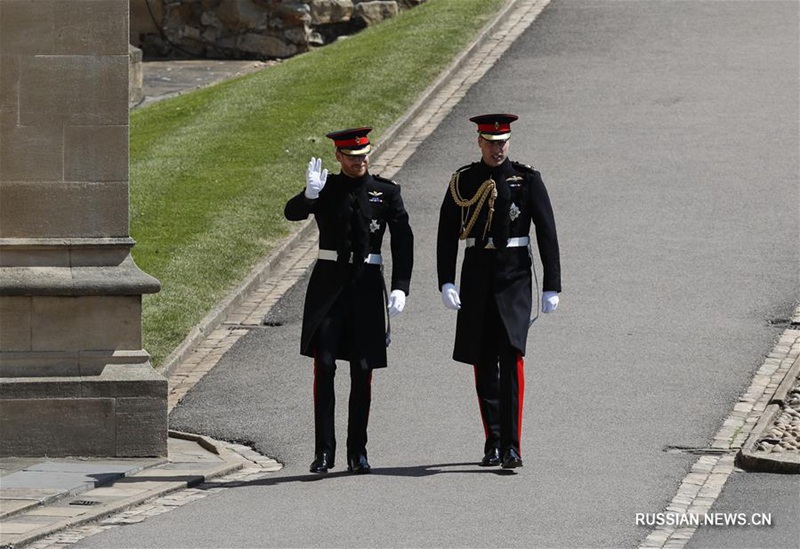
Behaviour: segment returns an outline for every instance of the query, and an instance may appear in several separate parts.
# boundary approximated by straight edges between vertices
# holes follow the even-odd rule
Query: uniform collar
[[[340,179],[339,184],[348,189],[355,189],[364,186],[371,177],[370,173],[368,172],[363,176],[356,178],[352,178],[341,172],[338,174]]]
[[[481,159],[479,163],[482,171],[496,180],[503,179],[503,175],[510,175],[513,171],[510,158],[506,158],[503,163],[495,167],[491,167]]]

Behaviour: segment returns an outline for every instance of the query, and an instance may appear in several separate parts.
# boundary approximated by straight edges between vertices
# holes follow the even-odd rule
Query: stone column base
[[[167,416],[168,381],[146,362],[139,364],[108,364],[98,375],[61,377],[0,378],[0,457],[19,456],[160,457],[167,456],[168,421]]]

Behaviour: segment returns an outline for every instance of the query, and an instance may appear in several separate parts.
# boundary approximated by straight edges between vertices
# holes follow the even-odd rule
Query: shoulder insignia
[[[476,164],[474,163],[470,163],[472,164],[465,165],[457,169],[454,173],[460,173],[467,170],[471,168]]]
[[[533,173],[535,172],[535,168],[530,165],[519,163],[521,162],[512,161],[512,164],[514,168],[520,171],[526,172],[529,173]]]
[[[393,185],[398,185],[396,182],[390,179],[381,176],[381,175],[377,174],[377,175],[373,174],[373,178],[378,181],[385,183],[387,183]]]

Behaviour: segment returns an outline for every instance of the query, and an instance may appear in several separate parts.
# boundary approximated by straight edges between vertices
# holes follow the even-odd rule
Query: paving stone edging
[[[791,379],[790,372],[797,366],[800,355],[800,329],[793,328],[800,323],[800,306],[798,306],[792,321],[792,328],[784,330],[780,338],[755,374],[750,385],[738,400],[708,449],[701,454],[681,483],[675,496],[664,509],[665,513],[681,516],[708,514],[732,473],[743,468],[736,463],[740,453],[750,438],[771,428],[774,417],[770,407],[780,408],[774,401],[785,389],[784,383]],[[645,539],[640,542],[639,549],[681,549],[689,542],[697,529],[697,525],[662,525],[654,528]],[[786,468],[791,455],[798,456],[800,452],[784,452],[780,458],[772,458],[769,467]],[[766,466],[760,455],[752,460],[758,466]]]
[[[83,527],[94,528],[96,523],[140,507],[145,502],[157,499],[223,478],[228,477],[251,466],[254,459],[223,442],[216,441],[204,436],[170,430],[170,437],[194,442],[204,449],[218,456],[221,460],[219,464],[201,472],[197,471],[184,478],[166,479],[157,482],[143,493],[139,493],[101,504],[95,508],[87,507],[87,511],[79,516],[67,516],[55,522],[43,523],[41,527],[22,534],[7,536],[14,539],[11,543],[0,545],[0,549],[23,547],[68,530]],[[82,496],[84,498],[94,490],[112,488],[121,478],[110,478],[106,481],[97,483],[84,489],[70,491],[45,502],[36,502],[36,509]],[[168,464],[157,462],[150,466],[138,467],[124,475],[125,479],[145,479],[160,465],[164,466]],[[23,514],[31,509],[25,508],[3,518],[19,514]]]
[[[760,419],[736,456],[736,465],[748,471],[792,474],[800,474],[800,451],[781,451],[780,453],[772,451],[765,451],[759,448],[759,444],[775,426],[777,421],[787,408],[787,398],[791,391],[800,386],[798,378],[800,374],[800,357],[797,357],[785,376]]]
[[[0,520],[24,514],[29,511],[55,504],[68,498],[78,496],[90,490],[112,484],[122,478],[135,475],[146,469],[167,464],[168,460],[164,458],[146,458],[137,461],[141,464],[129,467],[126,471],[112,474],[106,473],[100,478],[92,482],[87,481],[79,486],[71,488],[55,493],[46,495],[32,499],[26,505],[0,511]],[[0,549],[6,547],[0,544]],[[12,495],[9,499],[14,499]]]
[[[204,449],[219,456],[223,460],[220,465],[184,480],[160,482],[146,493],[128,497],[102,507],[79,518],[68,518],[15,538],[12,544],[0,545],[0,549],[10,549],[24,546],[30,549],[61,549],[91,535],[126,524],[136,523],[223,490],[260,479],[281,468],[281,464],[244,446],[215,440],[205,436],[175,431],[170,431],[170,437],[195,442]],[[147,475],[146,470],[137,475]]]

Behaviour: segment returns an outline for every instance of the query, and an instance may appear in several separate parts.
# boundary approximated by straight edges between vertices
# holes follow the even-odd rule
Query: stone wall
[[[309,0],[304,2],[287,0],[130,0],[130,43],[142,49],[146,58],[170,57],[183,58],[198,57],[220,59],[265,59],[286,58],[333,41],[340,36],[352,34],[396,15],[402,10],[416,6],[426,0]]]

